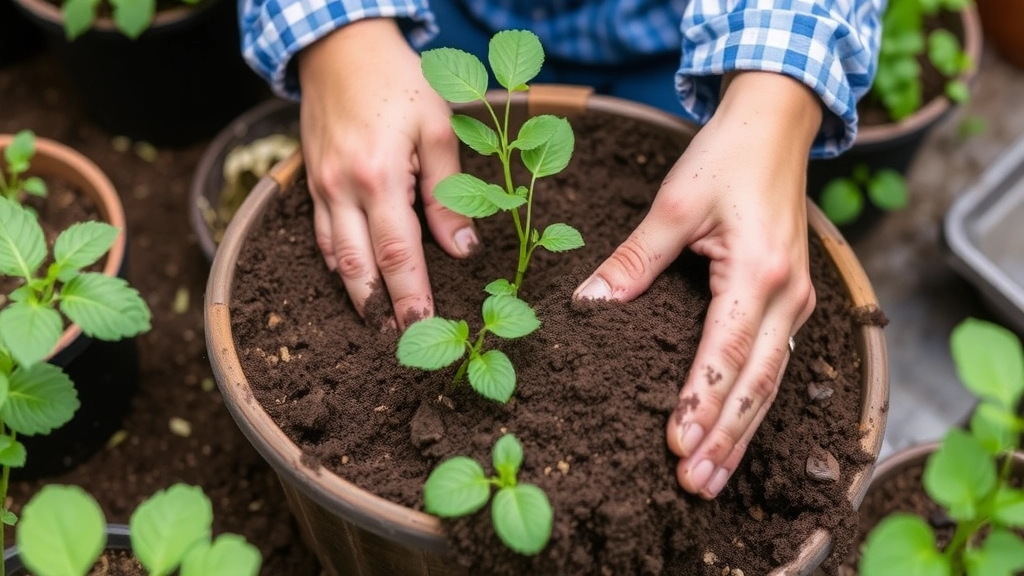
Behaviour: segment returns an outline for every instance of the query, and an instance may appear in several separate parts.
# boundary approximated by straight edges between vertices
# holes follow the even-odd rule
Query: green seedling
[[[893,120],[898,121],[911,115],[922,106],[922,94],[921,73],[918,57],[926,52],[930,62],[947,78],[945,93],[950,100],[959,103],[965,102],[969,96],[968,86],[958,77],[973,65],[956,36],[947,30],[937,29],[926,35],[924,29],[924,17],[937,14],[940,10],[951,11],[962,11],[969,5],[971,0],[890,0],[882,19],[882,35],[877,72],[870,94],[886,108]]]
[[[51,263],[39,273],[49,253],[42,229],[33,214],[16,202],[0,197],[0,274],[21,279],[21,284],[8,295],[0,297],[0,468],[0,502],[4,502],[0,520],[0,538],[5,525],[14,525],[18,518],[7,508],[6,499],[10,469],[24,466],[28,454],[18,435],[47,434],[70,420],[80,405],[74,385],[62,369],[43,361],[56,347],[63,330],[65,317],[79,326],[85,335],[102,340],[116,340],[138,334],[150,328],[150,312],[142,297],[122,279],[84,270],[107,253],[119,233],[115,227],[99,222],[84,222],[73,225],[59,235],[53,244]]]
[[[109,0],[110,11],[115,27],[127,37],[135,39],[143,33],[152,23],[156,10],[156,0]],[[101,0],[65,0],[62,5],[61,12],[64,19],[65,34],[68,40],[74,40],[91,28],[96,18],[97,8]],[[180,0],[186,4],[195,5],[202,0]]]
[[[969,430],[953,429],[945,437],[940,448],[928,457],[922,479],[924,490],[957,524],[949,544],[940,549],[928,522],[919,516],[904,514],[889,515],[868,534],[860,565],[860,573],[866,576],[1012,576],[1024,569],[1024,540],[1018,534],[1024,527],[1024,491],[1011,485],[1011,454],[1018,448],[1024,420],[1015,413],[1024,392],[1024,351],[1019,340],[1012,332],[992,323],[970,318],[957,325],[951,336],[951,350],[958,374],[965,387],[980,400],[971,417]]]
[[[850,224],[859,218],[864,208],[865,196],[874,206],[884,211],[892,211],[906,207],[909,202],[909,193],[905,179],[898,171],[890,169],[881,169],[872,174],[868,165],[858,164],[850,177],[839,177],[828,182],[822,191],[820,201],[822,210],[831,221],[837,225]]]
[[[492,521],[495,531],[504,544],[515,552],[525,555],[534,555],[545,547],[551,535],[553,515],[552,509],[545,493],[538,486],[518,482],[517,478],[523,459],[522,447],[514,435],[506,434],[495,443],[492,460],[496,475],[488,477],[481,466],[473,459],[462,456],[453,457],[443,462],[432,471],[424,486],[425,511],[443,518],[452,518],[470,515],[484,507],[490,499],[492,486],[497,489],[491,506]]]
[[[132,552],[151,576],[163,576],[176,573],[180,576],[256,576],[261,565],[261,553],[242,536],[228,533],[212,538],[213,511],[210,500],[199,487],[179,483],[156,493],[141,503],[131,515],[129,529]],[[19,553],[27,568],[38,576],[85,576],[106,547],[106,519],[96,500],[78,486],[46,485],[24,507],[16,538]]]
[[[20,193],[23,192],[34,196],[45,197],[47,192],[46,184],[41,178],[33,176],[25,178],[21,178],[29,169],[36,150],[36,142],[34,133],[29,130],[20,130],[12,139],[8,146],[3,149],[4,166],[0,166],[0,194],[8,200],[17,202],[21,200]]]

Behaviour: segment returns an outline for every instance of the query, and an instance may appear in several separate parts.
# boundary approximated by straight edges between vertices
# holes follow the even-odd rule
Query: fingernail
[[[730,476],[729,472],[724,468],[718,468],[712,477],[706,489],[712,498],[716,497],[724,487]]]
[[[700,424],[694,422],[686,425],[681,433],[680,446],[684,457],[688,457],[692,455],[702,440],[704,435],[704,430]]]
[[[706,487],[715,469],[714,463],[709,460],[702,460],[695,466],[691,470],[690,478],[693,485],[698,491]]]
[[[457,231],[454,236],[454,242],[456,247],[463,256],[468,256],[479,242],[475,230],[471,227],[466,227]]]
[[[593,276],[576,290],[575,299],[591,299],[595,300],[606,299],[611,299],[611,290],[606,281],[598,276]]]

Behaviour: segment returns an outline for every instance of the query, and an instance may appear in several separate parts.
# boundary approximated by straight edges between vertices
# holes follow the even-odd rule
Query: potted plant
[[[842,549],[846,538],[811,519],[815,506],[853,513],[879,446],[887,382],[879,312],[869,284],[845,242],[819,212],[811,207],[812,240],[836,291],[820,291],[822,309],[836,307],[840,331],[850,338],[832,354],[817,348],[830,338],[827,329],[816,327],[793,363],[820,374],[812,395],[806,382],[784,386],[787,405],[838,420],[811,435],[837,452],[841,444],[852,450],[836,457],[826,449],[812,451],[804,435],[788,453],[772,452],[768,437],[783,424],[764,426],[733,489],[713,504],[686,498],[671,476],[663,445],[665,419],[677,404],[677,370],[689,362],[679,354],[685,340],[699,337],[699,313],[683,319],[679,305],[707,306],[698,290],[630,306],[571,307],[567,286],[613,246],[650,199],[645,190],[661,181],[668,166],[692,137],[694,128],[672,116],[576,87],[534,86],[523,92],[526,77],[481,102],[456,106],[455,130],[474,150],[489,149],[489,131],[479,129],[509,102],[504,147],[544,114],[564,115],[587,135],[575,138],[574,167],[549,179],[566,155],[554,128],[532,146],[551,166],[524,161],[537,186],[504,188],[504,169],[485,157],[465,156],[462,167],[482,180],[456,179],[450,192],[482,191],[481,209],[532,205],[534,221],[507,235],[508,218],[479,220],[484,238],[502,228],[506,240],[491,238],[497,249],[461,264],[430,258],[432,277],[449,279],[434,291],[443,318],[467,318],[478,327],[483,299],[483,328],[469,339],[469,322],[425,323],[453,328],[442,358],[454,363],[469,350],[466,372],[471,387],[488,391],[491,398],[509,398],[509,370],[489,370],[514,365],[514,397],[506,404],[492,402],[453,382],[462,370],[425,372],[396,365],[397,335],[359,322],[316,252],[300,155],[286,159],[261,180],[232,221],[211,269],[206,301],[207,342],[216,377],[235,421],[277,472],[306,539],[330,574],[467,573],[598,571],[595,562],[614,572],[658,573],[663,567],[686,572],[808,574],[825,558],[832,542]],[[510,272],[506,263],[552,238],[570,240],[566,227],[538,225],[554,211],[570,212],[587,245],[569,258],[537,250],[525,290],[518,275],[487,285],[492,299],[483,297],[477,285]],[[529,483],[549,493],[554,523],[511,522],[536,537],[551,533],[550,543],[511,538],[482,511],[492,484],[499,488],[491,507],[494,515],[537,521],[548,517],[501,500],[544,501]],[[451,475],[425,480],[437,463],[465,455],[450,466],[472,486],[473,499],[451,507],[422,492],[425,482],[451,486]],[[394,497],[397,487],[382,479],[355,483],[348,477],[358,466],[384,470],[400,453],[410,456],[411,498]],[[682,518],[713,518],[727,530],[702,530],[725,539],[711,542],[675,528]],[[804,527],[792,544],[776,548],[758,535],[793,533],[793,508],[804,508]],[[707,285],[677,270],[658,287]],[[481,510],[465,519],[441,521],[421,511],[425,506],[436,513]],[[511,305],[510,292],[531,299],[541,330],[520,305]],[[644,344],[612,362],[608,357],[634,339],[621,336],[627,330]],[[367,449],[384,435],[398,437],[395,449]],[[305,287],[295,297],[283,295],[300,277]],[[754,555],[748,566],[732,559],[743,550]],[[284,425],[279,419],[285,409],[300,420]],[[498,343],[486,339],[488,331],[514,340]],[[638,536],[621,531],[655,522]],[[601,186],[608,179],[625,188],[613,192]],[[298,386],[287,390],[277,387],[285,378]],[[322,429],[331,423],[346,425],[345,431]],[[795,486],[780,478],[796,470]],[[536,556],[501,551],[503,541],[515,550]],[[292,367],[313,372],[283,376]],[[762,483],[757,474],[782,475]],[[588,536],[604,544],[587,549]],[[479,463],[493,461],[492,476]],[[596,143],[598,133],[616,144]],[[552,116],[550,127],[568,125]],[[321,320],[304,317],[307,308]]]

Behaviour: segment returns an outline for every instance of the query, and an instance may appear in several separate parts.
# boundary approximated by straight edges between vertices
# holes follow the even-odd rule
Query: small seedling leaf
[[[502,403],[508,402],[514,392],[516,383],[516,377],[513,365],[506,355],[498,350],[491,350],[470,359],[468,370],[469,384],[480,394],[486,398]]]
[[[209,541],[212,529],[213,514],[211,502],[199,487],[178,483],[164,490],[158,491],[137,507],[130,517],[131,544],[134,554],[153,576],[169,575],[180,564],[185,554],[196,542]]]
[[[516,188],[515,193],[518,196],[525,198],[527,198],[529,193],[529,189],[525,186],[521,185]]]
[[[540,488],[531,484],[520,484],[513,487],[502,488],[496,493],[492,507],[492,522],[499,537],[509,548],[523,555],[532,555],[541,551],[550,539],[553,517],[553,512],[548,498]]]
[[[475,56],[466,52],[451,48],[438,48],[423,52],[421,56],[421,66],[424,76],[433,89],[443,98],[449,102],[458,103],[470,102],[484,99],[487,88],[488,76],[483,63]]]
[[[504,189],[496,185],[488,185],[484,190],[484,195],[487,201],[498,207],[502,211],[518,208],[527,202],[525,197],[507,193]]]
[[[948,98],[955,103],[964,103],[969,99],[970,95],[969,89],[964,82],[958,80],[948,82],[945,87],[945,93]]]
[[[149,26],[153,19],[156,8],[156,0],[110,0],[113,10],[113,19],[117,28],[128,37],[134,39],[139,37]]]
[[[475,461],[467,457],[459,456],[444,461],[431,472],[424,485],[424,504],[426,512],[445,518],[464,516],[476,512],[486,504],[490,494],[490,483],[481,466]]]
[[[533,309],[524,301],[514,296],[506,295],[489,296],[484,302],[482,308],[485,329],[503,338],[510,339],[518,338],[528,335],[540,327],[540,323]]]
[[[1024,352],[1020,341],[1014,333],[996,324],[969,317],[954,328],[950,338],[951,351],[959,377],[970,392],[981,398],[993,400],[1006,410],[1013,411],[1024,392]]]
[[[544,114],[531,117],[525,121],[519,132],[517,137],[510,145],[511,148],[522,150],[522,151],[534,149],[549,141],[561,128],[562,119],[549,114]]]
[[[922,480],[926,493],[936,502],[948,509],[951,518],[960,521],[972,520],[976,517],[979,504],[996,485],[997,477],[994,462],[977,440],[967,432],[959,429],[953,429],[946,435],[940,448],[930,456],[926,464]]]
[[[12,468],[19,468],[24,466],[26,460],[27,452],[25,446],[20,442],[9,436],[4,435],[0,435],[0,465]]]
[[[545,142],[534,148],[522,151],[521,156],[524,164],[531,173],[537,178],[545,177],[558,173],[567,166],[571,158],[575,142],[572,129],[568,121],[563,118],[556,118],[555,132]]]
[[[944,75],[948,77],[954,76],[960,72],[960,59],[961,47],[958,37],[948,30],[938,29],[930,33],[928,37],[928,56],[933,65]]]
[[[420,320],[407,327],[398,342],[397,353],[398,360],[402,365],[427,370],[438,370],[451,364],[463,356],[468,340],[468,325],[463,321],[456,321],[435,317]]]
[[[91,26],[96,16],[96,10],[99,0],[67,0],[60,9],[64,19],[65,32],[68,40],[73,40],[88,30]]]
[[[491,155],[499,151],[499,141],[497,133],[490,127],[478,120],[469,116],[458,114],[454,114],[451,118],[451,124],[455,133],[460,140],[479,154],[486,156]]]
[[[43,262],[47,251],[42,229],[34,215],[16,202],[0,197],[0,274],[29,279]]]
[[[27,167],[30,160],[35,153],[35,134],[30,130],[24,130],[18,131],[4,150],[4,158],[9,167],[10,171],[16,174],[20,174]],[[13,169],[17,165],[22,169]]]
[[[507,30],[496,33],[489,41],[488,59],[496,80],[502,86],[509,90],[518,91],[539,73],[544,60],[544,51],[538,38],[534,33],[523,30]]]
[[[61,275],[59,279],[66,281],[81,269],[94,263],[106,253],[114,243],[119,233],[119,229],[107,223],[91,221],[77,223],[64,230],[55,241],[53,249],[55,262],[61,268]]]
[[[25,435],[45,434],[67,423],[78,409],[79,403],[73,382],[60,368],[47,363],[38,363],[29,368],[19,368],[9,377],[9,390],[7,400],[0,409],[0,416],[10,429]]]
[[[582,237],[578,230],[569,225],[562,223],[555,223],[546,227],[536,244],[552,252],[562,252],[577,249],[584,246],[584,242]]]
[[[150,329],[151,314],[145,302],[134,288],[130,287],[124,279],[91,272],[77,275],[64,285],[60,297],[61,311],[80,327],[85,334],[103,340],[115,340],[136,335]]]
[[[983,402],[975,408],[970,421],[970,429],[973,435],[989,454],[995,456],[1001,453],[1014,448],[1018,432],[1015,428],[1016,423],[1012,414],[1007,414],[1005,410],[991,402]]]
[[[891,169],[880,169],[869,181],[867,187],[868,196],[874,205],[880,209],[887,211],[897,210],[906,207],[910,201],[906,181],[900,173]]]
[[[441,204],[455,212],[471,218],[482,218],[495,214],[501,208],[493,202],[485,192],[490,188],[496,189],[498,194],[505,195],[504,191],[499,186],[487,183],[477,177],[463,173],[457,173],[442,180],[435,186],[433,194]]]
[[[15,526],[18,521],[17,515],[12,512],[8,510],[3,510],[2,514],[0,514],[0,520],[4,524],[8,526]]]
[[[852,180],[845,178],[838,178],[827,183],[820,196],[821,209],[833,223],[840,226],[851,223],[858,218],[863,209],[863,197],[859,188]]]
[[[259,572],[262,560],[260,551],[238,534],[227,533],[219,536],[212,543],[206,542],[200,542],[187,552],[182,562],[180,576],[256,576]]]
[[[12,303],[0,311],[0,341],[8,350],[16,362],[23,367],[30,367],[48,356],[58,343],[63,329],[63,324],[60,314],[50,306],[30,301]]]
[[[22,189],[28,194],[39,197],[45,197],[47,193],[47,187],[44,181],[38,177],[29,177],[22,182]]]
[[[485,286],[483,290],[488,294],[496,296],[501,295],[507,295],[514,296],[517,292],[514,286],[506,279],[499,279],[491,282]]]
[[[27,567],[35,574],[72,575],[77,576],[86,574],[101,554],[106,544],[105,519],[100,507],[92,497],[79,487],[53,484],[44,487],[25,505],[16,534],[16,543],[21,556]]]
[[[951,567],[947,559],[936,549],[935,538],[929,526],[920,517],[906,514],[893,514],[881,521],[868,535],[859,565],[860,573],[864,576],[951,576]]]
[[[1018,536],[1009,531],[996,529],[989,534],[980,548],[969,548],[964,551],[964,561],[968,576],[1014,576],[1024,569],[1024,541]]]
[[[996,523],[1009,528],[1020,528],[1024,527],[1024,491],[1017,489],[1004,486],[1001,486],[996,496],[993,506],[993,518]]]
[[[493,465],[498,474],[502,487],[507,486],[514,486],[516,483],[516,478],[523,460],[523,453],[522,446],[514,435],[510,434],[505,434],[495,443],[492,456]]]

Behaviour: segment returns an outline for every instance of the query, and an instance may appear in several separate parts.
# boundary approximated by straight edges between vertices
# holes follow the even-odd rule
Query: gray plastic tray
[[[944,219],[944,238],[949,251],[950,265],[976,287],[987,302],[1016,331],[1024,333],[1024,137],[1015,142],[1003,156],[982,174],[980,181],[954,202]]]

